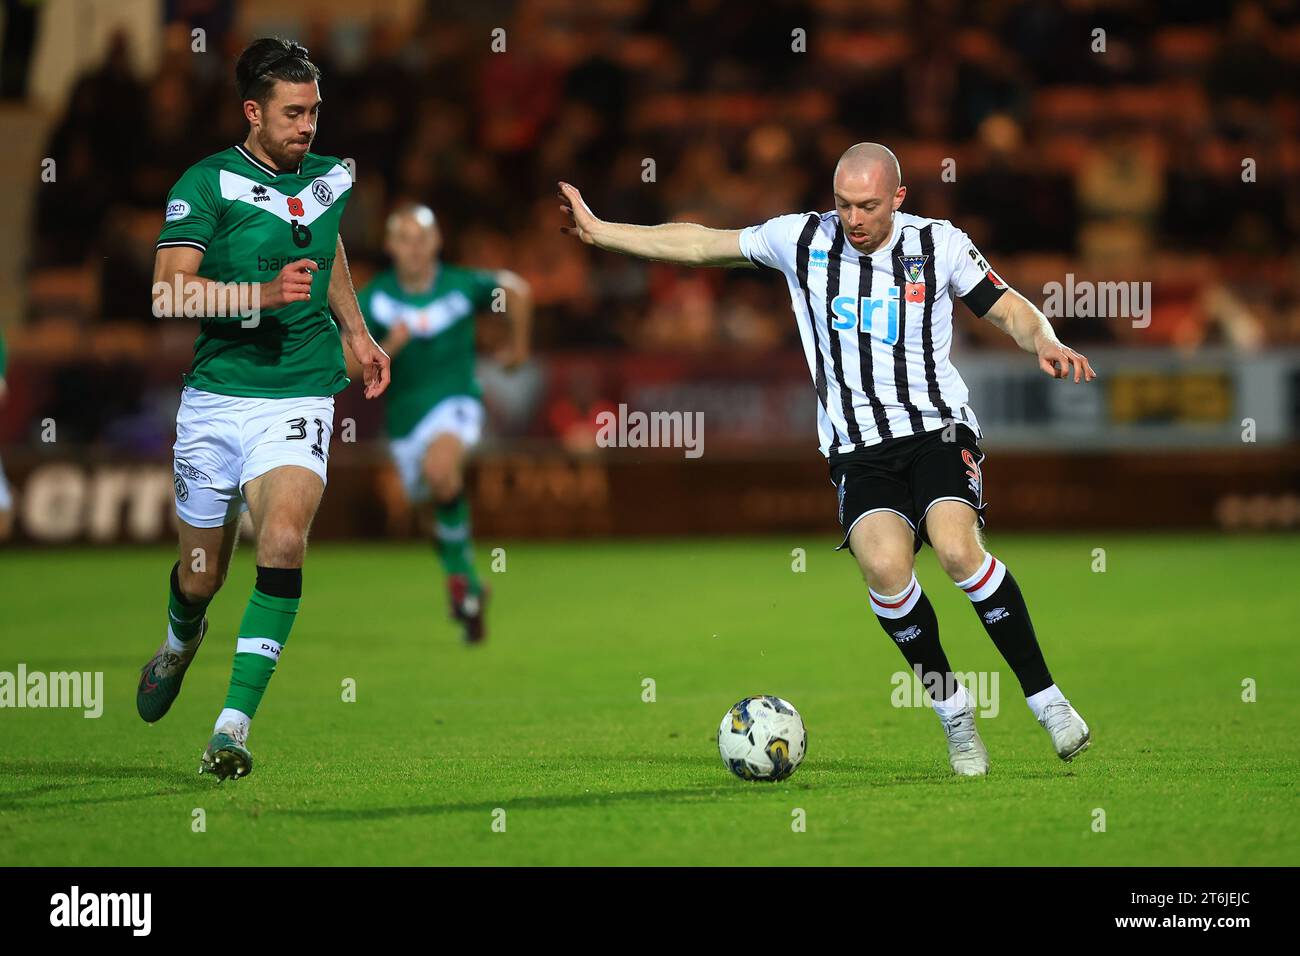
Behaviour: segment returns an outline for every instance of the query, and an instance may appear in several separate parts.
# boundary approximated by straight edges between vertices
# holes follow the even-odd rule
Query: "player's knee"
[[[460,493],[462,485],[461,477],[455,468],[431,468],[426,477],[428,483],[437,501],[444,502],[455,499]]]
[[[869,551],[858,560],[869,587],[878,593],[890,595],[897,593],[909,584],[913,571],[911,555],[895,554],[883,549]]]
[[[183,596],[190,602],[209,600],[219,591],[225,580],[225,569],[204,567],[201,571],[182,564],[178,571],[179,586]]]
[[[985,553],[974,533],[946,537],[934,542],[933,546],[937,559],[948,575],[955,581],[964,581],[977,571],[983,562]]]
[[[306,547],[306,530],[285,522],[268,522],[261,530],[258,538],[257,557],[259,565],[273,567],[301,567]]]

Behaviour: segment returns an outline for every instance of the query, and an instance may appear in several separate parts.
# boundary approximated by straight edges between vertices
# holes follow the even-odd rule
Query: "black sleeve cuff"
[[[985,277],[965,295],[960,297],[964,304],[978,317],[983,317],[1003,295],[1007,291],[1005,286],[1001,287],[994,284],[989,278]]]
[[[175,239],[159,240],[154,247],[158,249],[173,247],[187,247],[196,249],[202,252],[206,252],[207,245],[199,241],[190,239],[174,238]]]

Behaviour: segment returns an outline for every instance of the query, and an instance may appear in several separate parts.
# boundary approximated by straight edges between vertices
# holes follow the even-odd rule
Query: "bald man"
[[[953,673],[939,639],[937,616],[914,575],[914,554],[927,542],[952,581],[968,596],[983,626],[1018,678],[1030,707],[1062,760],[1070,761],[1089,745],[1091,731],[1054,682],[1046,666],[1024,599],[1010,571],[984,548],[980,427],[968,401],[968,390],[950,359],[953,298],[1012,337],[1050,377],[1080,384],[1096,377],[1086,358],[1062,344],[1041,312],[998,277],[965,233],[949,222],[900,212],[907,192],[896,156],[881,144],[861,143],[843,153],[833,175],[834,210],[783,215],[742,230],[718,230],[686,222],[644,227],[598,220],[574,186],[559,182],[566,233],[606,250],[688,266],[768,267],[784,274],[816,394],[820,446],[836,488],[845,547],[854,555],[867,582],[872,611],[926,687],[945,732],[952,771],[963,776],[982,776],[988,772],[988,754],[975,726],[973,703]]]
[[[433,502],[436,546],[446,577],[452,618],[462,625],[465,642],[476,645],[486,637],[485,611],[488,592],[475,569],[470,536],[469,508],[462,485],[466,456],[479,442],[484,417],[481,388],[475,377],[475,314],[485,310],[504,312],[510,324],[510,342],[497,361],[511,369],[527,359],[532,308],[529,284],[512,272],[468,269],[439,261],[442,238],[434,213],[424,205],[405,205],[393,211],[387,222],[385,248],[393,262],[357,295],[369,329],[390,355],[396,379],[386,398],[386,422],[390,451],[409,500],[418,507]]]

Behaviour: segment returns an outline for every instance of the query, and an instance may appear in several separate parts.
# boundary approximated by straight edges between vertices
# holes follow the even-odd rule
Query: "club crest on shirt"
[[[901,255],[897,257],[902,267],[907,283],[922,283],[924,279],[924,268],[929,258],[929,255]]]
[[[897,257],[902,267],[906,281],[904,289],[904,300],[911,302],[924,302],[925,295],[924,271],[929,255],[901,255]]]

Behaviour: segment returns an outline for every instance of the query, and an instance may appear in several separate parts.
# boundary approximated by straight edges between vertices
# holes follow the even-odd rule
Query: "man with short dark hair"
[[[307,533],[324,491],[335,394],[348,385],[341,342],[345,340],[363,370],[366,398],[378,397],[389,383],[389,359],[369,335],[358,307],[338,227],[353,183],[342,161],[310,153],[320,109],[319,72],[301,45],[277,38],[261,38],[241,53],[235,72],[249,132],[244,142],[201,160],[185,172],[169,194],[155,262],[154,309],[161,316],[189,314],[195,301],[204,304],[194,360],[182,393],[174,455],[180,554],[170,576],[167,639],[141,673],[136,704],[143,719],[153,723],[168,712],[207,629],[206,608],[226,577],[242,510],[249,510],[256,537],[257,580],[240,627],[229,690],[199,767],[222,780],[251,772],[248,730],[280,655],[299,607]],[[238,298],[240,309],[214,308]]]

